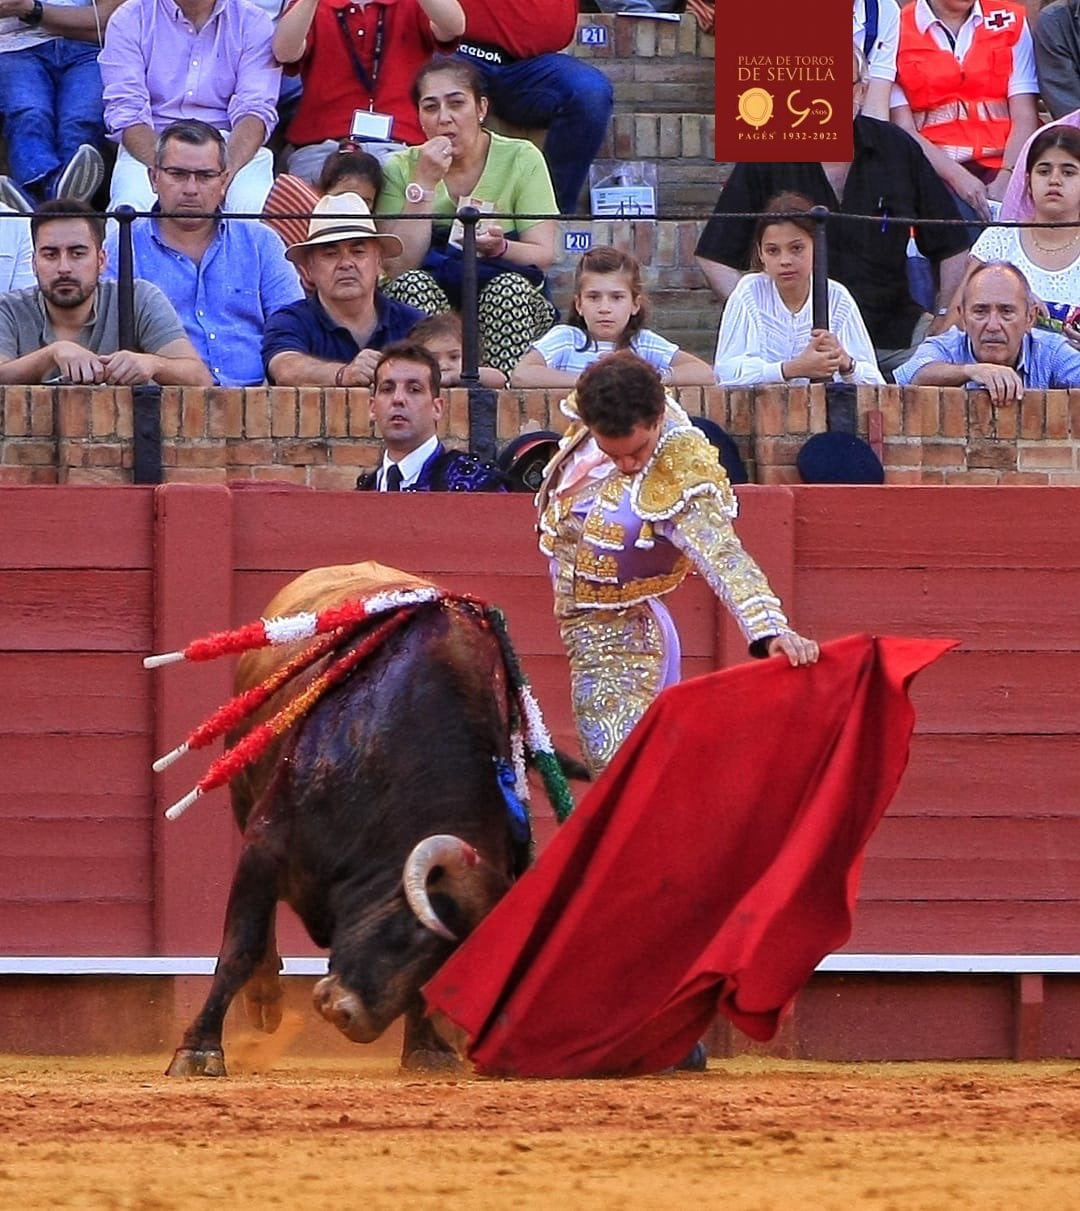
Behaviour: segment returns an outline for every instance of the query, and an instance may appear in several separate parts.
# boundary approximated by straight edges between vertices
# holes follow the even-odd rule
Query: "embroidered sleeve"
[[[791,630],[781,604],[769,585],[762,571],[741,545],[729,518],[713,497],[701,495],[693,498],[677,516],[656,526],[657,532],[674,544],[689,558],[733,616],[749,644]]]

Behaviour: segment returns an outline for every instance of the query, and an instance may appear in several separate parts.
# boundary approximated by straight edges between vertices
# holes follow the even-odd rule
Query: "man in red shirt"
[[[561,51],[573,40],[578,16],[578,0],[461,0],[467,21],[457,50],[483,70],[491,104],[497,116],[512,125],[527,129],[542,127],[547,131],[544,150],[560,211],[564,214],[575,214],[589,171],[606,135],[613,107],[613,91],[609,81],[602,71]]]
[[[390,119],[386,137],[364,145],[376,155],[425,141],[410,90],[418,70],[442,46],[448,53],[465,28],[465,14],[456,0],[294,0],[277,23],[273,43],[273,54],[286,68],[299,73],[304,84],[297,110],[286,132],[287,141],[298,149],[289,161],[290,172],[316,182],[324,160],[350,132],[355,111],[361,110]]]

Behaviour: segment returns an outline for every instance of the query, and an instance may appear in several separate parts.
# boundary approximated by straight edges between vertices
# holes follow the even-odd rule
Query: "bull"
[[[261,1031],[275,1031],[281,1020],[282,987],[273,919],[279,899],[291,905],[315,943],[329,951],[328,974],[314,987],[314,1007],[350,1040],[369,1043],[404,1014],[403,1067],[416,1069],[457,1066],[456,1052],[425,1015],[420,988],[506,892],[528,863],[529,843],[498,776],[511,760],[511,698],[504,649],[477,609],[457,598],[422,606],[230,785],[233,811],[244,838],[226,909],[222,945],[208,997],[175,1053],[167,1075],[226,1075],[221,1029],[229,1005],[242,988],[248,1019]],[[300,576],[268,603],[267,617],[334,607],[377,583],[422,584],[403,574],[368,564],[316,569]],[[297,653],[294,644],[245,653],[237,667],[236,689],[245,691]],[[229,739],[229,743],[312,682],[329,658],[324,657],[283,689]],[[337,660],[365,637],[363,628],[332,654]]]

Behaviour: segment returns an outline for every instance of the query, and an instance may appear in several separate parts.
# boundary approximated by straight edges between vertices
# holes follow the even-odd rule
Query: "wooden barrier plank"
[[[7,652],[2,655],[5,691],[0,697],[0,735],[64,735],[72,733],[107,734],[148,734],[152,723],[144,706],[146,674],[139,659],[131,653],[67,652],[36,651],[32,652]]]
[[[156,778],[147,767],[147,792],[154,802],[154,936],[156,953],[218,952],[224,905],[238,849],[238,837],[225,790],[214,791],[198,801],[176,822],[165,821],[162,812],[194,786],[221,745],[180,760]],[[223,487],[198,487],[177,484],[156,489],[154,612],[154,651],[167,651],[184,647],[191,639],[230,627],[232,615],[232,511],[235,494]],[[233,661],[225,659],[204,663],[167,666],[147,674],[156,702],[155,753],[159,755],[173,749],[199,723],[231,695]]]
[[[4,568],[5,583],[9,571],[23,569],[144,569],[151,536],[153,512],[152,489],[129,486],[115,492],[98,486],[50,486],[46,488],[0,487],[0,514],[4,519],[0,567]],[[41,507],[47,491],[48,508]]]
[[[958,817],[1042,815],[1076,812],[1080,797],[1077,772],[1080,768],[1080,736],[1002,736],[976,734],[959,736],[915,736],[911,761],[888,813],[894,815],[950,815]]]
[[[859,900],[852,938],[843,951],[855,952],[946,953],[1042,953],[1075,952],[1080,930],[1080,901],[1075,896],[1067,901],[1016,901],[1006,898],[969,902],[962,899],[928,902]]]
[[[1080,568],[1080,521],[1073,488],[1035,487],[947,487],[948,508],[942,508],[942,489],[931,487],[880,487],[800,486],[796,491],[799,568],[924,568],[932,570],[1022,568],[1056,570]]]
[[[6,827],[0,834],[0,883],[6,900],[43,903],[66,899],[93,901],[112,900],[149,902],[151,893],[151,855],[145,816],[135,819],[27,820],[19,827]],[[11,947],[19,939],[0,934],[4,946]]]
[[[154,953],[150,907],[145,901],[90,901],[69,899],[47,902],[16,902],[0,900],[0,919],[3,923],[4,940],[0,948],[7,953],[46,955],[84,954],[137,955]]]
[[[1076,735],[1080,730],[1080,651],[971,650],[964,649],[951,652],[920,674],[912,689],[920,733],[981,734]]]
[[[904,570],[886,566],[875,569],[804,569],[799,577],[800,617],[811,620],[812,633],[820,640],[860,631],[882,634],[955,638],[973,650],[1001,650],[1074,651],[1080,648],[1080,615],[1074,607],[1075,572],[1057,569],[1039,570],[1004,568],[977,570],[948,568]]]
[[[141,803],[139,814],[145,818],[148,811],[146,771],[152,758],[149,736],[79,735],[60,736],[45,735],[0,735],[0,801],[14,802],[31,795],[44,802],[50,799],[62,800],[79,815],[113,814],[102,810],[102,802],[112,795],[118,802],[127,799]]]
[[[50,650],[148,652],[152,633],[150,607],[149,574],[146,570],[45,569],[3,572],[4,591],[0,596],[0,631],[5,649],[16,651],[45,651]]]

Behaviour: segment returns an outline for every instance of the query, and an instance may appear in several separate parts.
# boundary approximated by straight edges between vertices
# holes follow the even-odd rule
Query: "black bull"
[[[359,669],[324,697],[249,774],[234,780],[231,798],[244,839],[228,902],[222,946],[209,996],[175,1054],[168,1075],[225,1075],[222,1024],[232,999],[244,987],[247,1013],[254,1026],[272,1032],[280,1023],[282,995],[274,923],[277,900],[292,906],[316,944],[329,950],[328,974],[314,989],[315,1006],[354,1042],[374,1041],[398,1016],[406,1015],[402,1064],[411,1068],[455,1063],[455,1052],[424,1015],[420,988],[502,896],[527,863],[527,844],[514,841],[494,762],[511,758],[507,678],[499,642],[474,609],[458,602],[422,606]],[[265,651],[242,657],[237,684],[250,684]],[[405,893],[411,881],[413,907]]]

